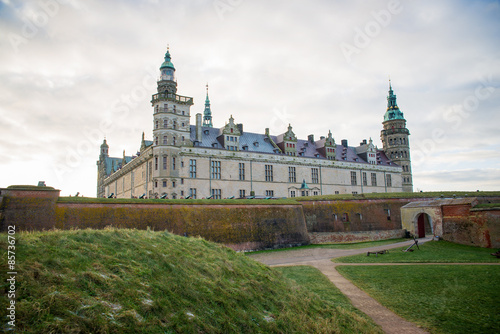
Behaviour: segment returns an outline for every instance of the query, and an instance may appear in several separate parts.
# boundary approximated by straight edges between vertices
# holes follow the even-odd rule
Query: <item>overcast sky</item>
[[[285,132],[289,122],[298,137],[304,139],[311,133],[318,138],[331,130],[336,141],[347,139],[352,147],[371,137],[379,148],[389,77],[409,130],[415,190],[500,190],[500,1],[386,1],[280,0],[104,1],[56,0],[26,1],[0,0],[0,188],[15,184],[36,184],[41,180],[61,190],[62,195],[79,193],[95,197],[99,147],[106,136],[111,156],[133,155],[139,150],[142,131],[151,140],[153,121],[150,99],[156,88],[156,79],[168,44],[176,70],[178,94],[194,97],[191,120],[204,109],[205,86],[208,81],[215,127],[222,127],[231,115],[246,131],[263,133],[268,126],[275,135]]]

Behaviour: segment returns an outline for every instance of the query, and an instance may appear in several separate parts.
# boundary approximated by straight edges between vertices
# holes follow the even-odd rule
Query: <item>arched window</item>
[[[163,121],[163,128],[165,128],[165,130],[168,126],[168,121],[169,120],[165,119]]]

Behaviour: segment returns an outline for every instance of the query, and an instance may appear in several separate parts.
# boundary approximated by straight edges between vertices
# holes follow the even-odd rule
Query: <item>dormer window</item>
[[[204,134],[207,135],[209,134],[209,130],[204,130]]]
[[[217,143],[212,143],[212,147],[215,148],[219,147],[218,146]]]
[[[256,141],[252,144],[256,147],[259,147],[259,142]]]

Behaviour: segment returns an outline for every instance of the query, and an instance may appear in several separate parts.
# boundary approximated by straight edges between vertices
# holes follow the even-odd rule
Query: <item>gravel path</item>
[[[332,258],[365,253],[369,251],[373,252],[412,245],[413,241],[406,241],[393,244],[366,248],[345,250],[317,248],[318,249],[304,249],[285,251],[272,252],[253,255],[249,255],[254,259],[270,266],[282,266],[309,265],[315,267],[328,277],[333,284],[344,294],[349,298],[354,306],[372,318],[374,322],[381,326],[385,333],[393,334],[400,333],[427,333],[426,331],[418,327],[414,324],[405,320],[383,306],[349,281],[339,274],[335,268],[338,264],[330,261]],[[419,244],[432,240],[429,238],[419,239]]]

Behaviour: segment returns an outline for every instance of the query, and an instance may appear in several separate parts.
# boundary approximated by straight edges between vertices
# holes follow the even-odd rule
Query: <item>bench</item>
[[[389,252],[386,250],[381,250],[383,251],[371,252],[367,252],[367,256],[369,256],[371,254],[376,254],[374,255],[378,256],[378,254],[382,254],[380,255],[385,254]]]

